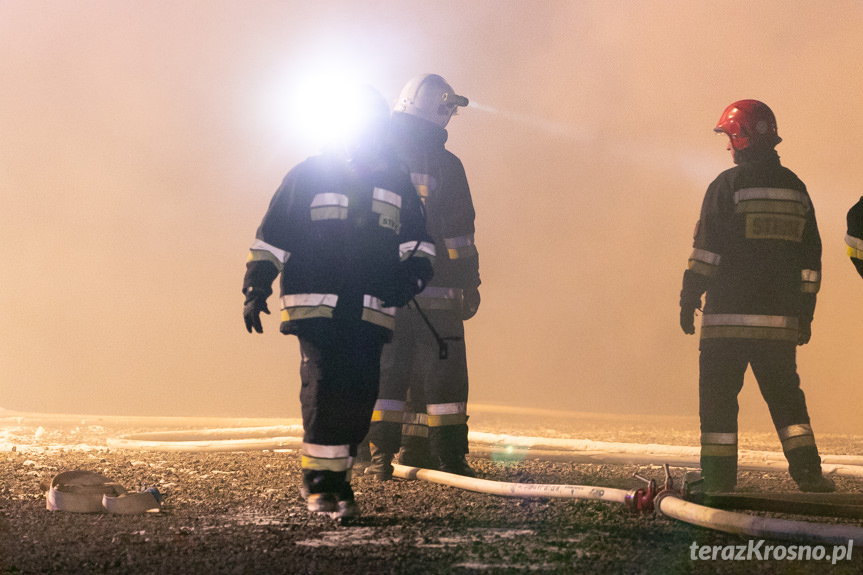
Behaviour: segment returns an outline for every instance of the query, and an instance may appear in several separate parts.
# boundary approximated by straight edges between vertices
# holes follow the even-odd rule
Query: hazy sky
[[[483,305],[467,329],[472,402],[621,413],[696,414],[699,342],[678,327],[678,293],[704,191],[712,179],[731,164],[723,139],[711,131],[726,104],[753,97],[768,102],[778,117],[781,160],[806,182],[815,204],[824,245],[824,278],[810,344],[799,349],[798,364],[816,432],[863,430],[859,407],[863,402],[863,284],[844,254],[845,213],[863,191],[863,4],[858,0],[824,2],[674,1],[271,1],[0,0],[0,313],[0,406],[21,411],[162,415],[295,416],[300,412],[297,340],[278,334],[277,297],[271,298],[263,336],[245,333],[240,290],[247,251],[266,206],[284,174],[318,146],[297,108],[297,90],[313,73],[346,69],[394,99],[407,79],[425,71],[441,74],[474,104],[451,121],[449,147],[464,161],[477,210]],[[740,400],[744,425],[771,425],[750,374]]]

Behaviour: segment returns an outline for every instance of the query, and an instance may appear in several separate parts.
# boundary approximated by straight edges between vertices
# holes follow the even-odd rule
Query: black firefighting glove
[[[265,291],[249,287],[246,291],[246,297],[243,312],[244,319],[247,331],[251,334],[253,329],[258,333],[263,333],[260,317],[260,312],[270,314],[266,301],[269,294]]]
[[[426,258],[410,258],[398,264],[390,293],[382,301],[384,307],[402,307],[408,304],[414,296],[421,292],[432,275],[431,264]]]
[[[807,344],[811,338],[811,319],[805,318],[801,318],[799,322],[798,331],[798,337],[797,344],[800,346]]]
[[[680,313],[680,325],[684,333],[688,335],[692,335],[695,334],[695,327],[694,320],[696,307],[690,306],[681,306]]]
[[[464,289],[462,308],[462,319],[466,321],[472,318],[477,313],[481,300],[479,291],[477,287]]]

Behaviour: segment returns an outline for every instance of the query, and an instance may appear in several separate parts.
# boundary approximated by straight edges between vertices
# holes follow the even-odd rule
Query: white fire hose
[[[634,464],[662,464],[672,461],[675,466],[698,468],[699,464],[699,448],[652,444],[648,445],[598,442],[583,440],[520,437],[470,432],[471,453],[518,458],[546,458],[595,463]],[[777,519],[715,509],[685,501],[668,490],[657,497],[653,507],[663,515],[692,524],[729,533],[788,540],[802,540],[822,543],[863,545],[863,528],[849,525],[839,525]],[[301,449],[301,437],[291,437],[292,433],[301,432],[301,425],[236,429],[217,429],[177,432],[158,432],[134,434],[108,440],[109,447],[166,451],[236,451],[254,449]],[[636,492],[598,486],[509,483],[465,477],[444,472],[394,464],[394,476],[406,479],[417,479],[490,495],[526,498],[554,498],[596,500],[633,505]],[[739,468],[744,469],[777,471],[788,470],[783,454],[769,452],[741,451]],[[863,458],[852,456],[824,456],[823,460],[836,462],[822,464],[825,473],[863,478],[863,466],[851,464],[863,463]]]
[[[668,464],[698,468],[698,448],[651,444],[647,445],[499,435],[470,432],[471,453],[507,458],[547,458],[594,463],[633,464]],[[719,510],[685,501],[672,491],[663,491],[656,496],[653,507],[663,515],[695,525],[735,534],[826,543],[863,545],[863,528],[856,526],[793,521]],[[230,451],[302,448],[301,425],[250,427],[139,433],[107,439],[109,448],[160,451]],[[86,472],[65,472],[55,477],[48,492],[48,508],[125,513],[159,509],[156,495],[149,492],[130,494],[103,476]],[[558,498],[597,500],[631,505],[636,492],[595,486],[508,483],[465,477],[438,471],[394,465],[394,475],[406,479],[418,479],[491,495],[527,498]],[[781,471],[788,468],[782,454],[770,452],[740,451],[740,469]],[[863,458],[855,456],[823,456],[825,473],[863,478]],[[75,493],[75,499],[69,499],[69,493]]]
[[[160,496],[157,490],[152,489],[141,492],[129,493],[119,484],[98,473],[87,471],[76,470],[59,473],[52,479],[46,494],[46,506],[48,510],[84,513],[99,513],[132,514],[160,510]]]
[[[472,454],[495,458],[519,460],[526,458],[600,464],[654,465],[664,463],[677,467],[700,468],[700,449],[696,447],[665,445],[605,442],[577,439],[560,439],[504,435],[470,431],[469,438]],[[227,451],[299,449],[303,443],[299,436],[302,432],[302,425],[274,426],[135,433],[108,439],[108,447],[115,448],[160,451]],[[738,469],[754,471],[787,471],[788,466],[783,453],[741,450],[738,457]],[[863,457],[823,455],[822,468],[825,474],[863,478]]]
[[[528,498],[536,497],[598,500],[619,503],[627,503],[627,497],[630,492],[625,490],[601,487],[573,485],[509,483],[466,477],[444,472],[395,464],[393,476],[408,479],[418,479],[459,488],[471,491],[494,495]]]
[[[667,491],[659,493],[654,502],[655,509],[663,515],[698,526],[734,534],[747,535],[755,537],[844,545],[852,541],[854,546],[863,546],[863,528],[851,525],[829,524],[778,519],[716,509],[685,501],[673,492]]]

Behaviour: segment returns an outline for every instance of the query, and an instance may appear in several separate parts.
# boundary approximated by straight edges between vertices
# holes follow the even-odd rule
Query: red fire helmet
[[[748,147],[775,146],[783,140],[778,135],[776,119],[771,109],[765,104],[757,100],[748,99],[735,102],[728,106],[723,113],[713,131],[719,133],[724,133],[728,135],[734,150],[739,151]]]

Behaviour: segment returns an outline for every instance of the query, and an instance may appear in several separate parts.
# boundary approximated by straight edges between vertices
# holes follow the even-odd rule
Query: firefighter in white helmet
[[[426,210],[427,231],[434,240],[437,254],[433,280],[416,298],[419,308],[412,304],[398,310],[393,341],[384,347],[381,366],[381,384],[369,436],[372,461],[365,472],[382,480],[391,478],[393,457],[401,450],[398,460],[401,464],[431,468],[468,476],[474,475],[464,456],[468,453],[467,426],[468,377],[463,322],[476,313],[480,303],[478,254],[474,241],[474,208],[464,168],[459,158],[444,148],[448,135],[446,126],[459,107],[467,106],[468,99],[458,95],[440,75],[424,74],[412,79],[405,85],[394,108],[391,121],[391,144],[410,170],[413,182]],[[447,345],[446,359],[441,357],[439,343],[422,317],[423,313]]]
[[[721,173],[708,187],[695,233],[694,248],[684,275],[680,303],[680,322],[684,333],[695,334],[694,311],[702,308],[701,296],[707,292],[701,325],[699,398],[700,402],[702,473],[707,491],[731,491],[736,486],[738,394],[743,384],[745,371],[750,364],[771,415],[789,465],[789,472],[802,491],[828,492],[836,489],[829,478],[824,478],[805,400],[796,369],[796,346],[808,343],[821,276],[821,243],[812,202],[805,185],[793,172],[781,165],[774,147],[781,141],[773,112],[762,101],[741,99],[726,108],[713,131],[729,136],[728,148],[736,166]]]

